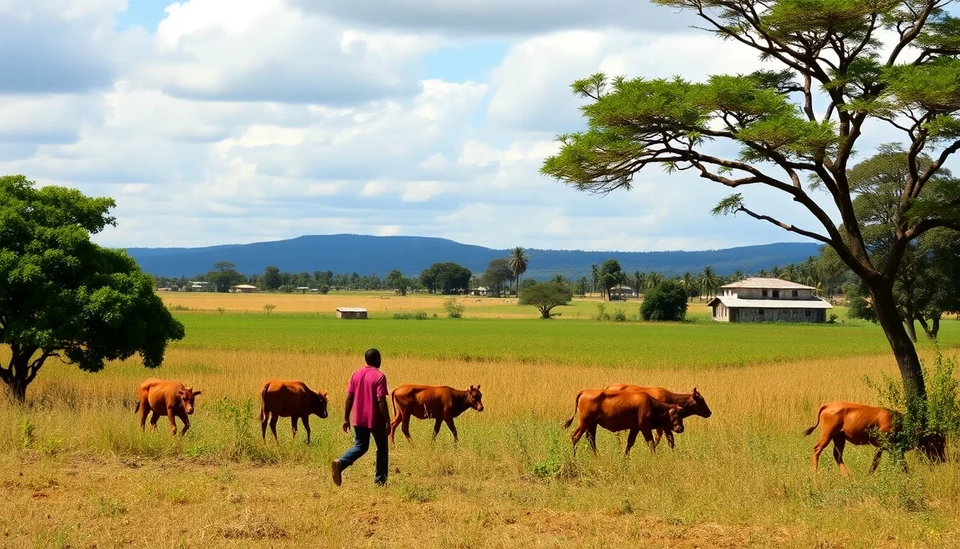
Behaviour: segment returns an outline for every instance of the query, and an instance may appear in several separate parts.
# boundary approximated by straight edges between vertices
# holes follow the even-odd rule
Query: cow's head
[[[314,393],[312,397],[311,413],[312,413],[318,416],[322,419],[328,417],[328,410],[327,412],[328,402],[327,393]]]
[[[920,437],[918,446],[921,452],[933,463],[945,462],[947,458],[946,453],[946,437],[941,433],[927,433]]]
[[[698,392],[697,388],[693,388],[692,396],[694,403],[694,407],[691,415],[697,415],[707,419],[712,415],[712,411],[711,411],[702,395]]]
[[[668,417],[670,421],[672,431],[679,434],[683,432],[684,428],[682,414],[682,407],[677,405],[670,405],[668,409]]]
[[[194,398],[202,393],[200,390],[196,390],[196,391],[189,387],[182,387],[178,393],[178,399],[184,410],[188,415],[192,415],[194,411]]]
[[[469,406],[479,412],[484,412],[484,406],[482,402],[482,395],[480,391],[480,385],[475,386],[471,385],[467,392],[466,401]]]

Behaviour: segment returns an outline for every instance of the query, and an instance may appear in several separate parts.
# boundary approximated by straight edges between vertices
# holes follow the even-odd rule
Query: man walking
[[[375,483],[382,486],[386,483],[388,471],[387,427],[390,420],[386,399],[388,394],[386,377],[379,369],[381,365],[381,354],[376,348],[366,350],[365,357],[366,366],[354,372],[349,382],[342,430],[349,434],[351,413],[353,411],[354,446],[347,450],[342,457],[332,462],[332,478],[337,486],[341,485],[341,472],[367,452],[372,434],[377,447]]]

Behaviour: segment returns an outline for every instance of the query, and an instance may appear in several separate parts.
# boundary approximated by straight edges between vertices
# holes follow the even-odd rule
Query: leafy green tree
[[[583,298],[586,295],[588,287],[588,282],[586,277],[581,277],[577,282],[575,288],[576,294]]]
[[[543,319],[549,319],[553,308],[563,305],[567,305],[572,299],[573,295],[572,291],[568,284],[551,281],[547,282],[537,283],[526,286],[521,290],[518,302],[519,305],[533,305],[539,310]]]
[[[668,280],[648,289],[641,305],[641,316],[643,320],[652,321],[680,321],[684,320],[687,308],[687,292],[681,284],[672,280]]]
[[[514,279],[514,271],[511,267],[510,260],[506,259],[492,259],[489,263],[487,268],[481,278],[482,282],[488,289],[488,295],[500,296],[509,282]]]
[[[701,296],[715,296],[721,285],[720,279],[711,266],[705,266],[699,277],[700,278]]]
[[[590,272],[591,274],[592,288],[592,292],[597,292],[599,288],[599,270],[598,265],[592,263]]]
[[[614,259],[608,259],[602,263],[599,269],[598,277],[603,296],[605,296],[609,299],[611,289],[623,280],[624,274],[618,261]]]
[[[584,191],[605,193],[630,188],[634,175],[647,167],[661,166],[671,170],[691,170],[709,181],[738,190],[760,185],[783,193],[813,216],[818,226],[806,229],[751,209],[741,191],[719,202],[713,214],[741,213],[830,246],[866,286],[899,367],[907,400],[914,406],[924,406],[926,389],[917,352],[901,321],[894,296],[896,274],[910,243],[935,228],[960,229],[957,188],[935,191],[927,184],[960,147],[960,20],[944,9],[949,1],[793,0],[655,0],[658,4],[690,13],[719,38],[739,42],[782,70],[762,70],[751,74],[715,75],[700,83],[682,79],[608,78],[601,73],[573,83],[573,91],[589,102],[582,108],[589,131],[560,136],[561,152],[546,160],[541,171]],[[862,135],[879,131],[898,132],[907,152],[907,172],[893,226],[898,227],[882,262],[874,262],[863,234],[864,222],[856,212],[847,171]],[[740,149],[737,155],[717,156],[726,144]],[[934,161],[924,170],[917,160],[925,153]],[[807,180],[817,181],[825,194],[805,186]],[[831,219],[832,211],[840,215],[840,228]],[[891,36],[886,42],[878,38],[885,32]]]
[[[262,279],[263,288],[268,291],[274,291],[280,288],[283,284],[283,280],[279,268],[272,266],[267,266]]]
[[[683,274],[682,279],[682,284],[687,294],[688,298],[693,297],[693,292],[695,289],[695,284],[693,275],[688,271]]]
[[[510,268],[511,268],[515,276],[515,287],[518,293],[519,292],[520,284],[520,276],[526,272],[529,262],[529,258],[524,248],[519,246],[510,250],[509,258],[508,259]]]
[[[116,205],[112,198],[90,198],[75,190],[57,186],[35,187],[35,183],[21,175],[0,177],[0,343],[9,347],[5,366],[0,363],[0,378],[19,402],[25,401],[27,388],[49,358],[56,357],[89,372],[102,371],[107,360],[122,360],[140,353],[145,366],[152,368],[162,363],[168,340],[183,339],[183,325],[173,318],[153,289],[153,281],[125,251],[103,248],[90,241],[90,237],[116,222],[107,212]]]
[[[214,264],[214,270],[206,274],[205,279],[213,284],[217,292],[224,293],[229,291],[232,286],[242,283],[244,279],[243,275],[234,269],[235,265],[228,261],[219,261]]]
[[[402,296],[406,295],[411,283],[410,279],[404,277],[401,271],[395,269],[390,271],[384,281],[387,287],[393,289]]]
[[[468,288],[472,273],[464,267],[454,262],[447,262],[443,263],[436,263],[421,272],[420,279],[424,287],[431,293],[439,293],[447,295],[460,291],[464,291]]]

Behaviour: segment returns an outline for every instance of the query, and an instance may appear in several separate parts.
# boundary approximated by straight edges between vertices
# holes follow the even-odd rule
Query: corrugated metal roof
[[[763,289],[808,289],[813,290],[813,287],[800,284],[775,278],[752,277],[722,286],[720,288],[740,288]]]
[[[833,306],[824,300],[820,299],[795,300],[779,299],[748,299],[729,296],[717,296],[706,305],[713,306],[716,301],[720,302],[728,308],[749,308],[804,309],[829,309]]]

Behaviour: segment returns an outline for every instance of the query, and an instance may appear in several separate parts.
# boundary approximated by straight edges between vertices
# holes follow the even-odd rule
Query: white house
[[[711,300],[708,304],[713,310],[713,320],[721,322],[812,322],[821,323],[826,321],[826,310],[833,307],[826,301],[812,294],[816,288],[774,278],[749,278],[720,287],[723,292]]]

